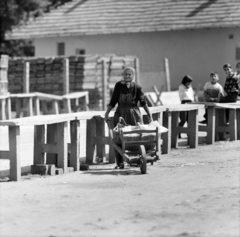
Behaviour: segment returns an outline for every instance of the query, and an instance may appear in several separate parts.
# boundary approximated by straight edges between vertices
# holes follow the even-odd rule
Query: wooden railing
[[[8,126],[9,136],[9,150],[5,151],[0,151],[0,159],[10,159],[10,179],[17,181],[21,179],[21,160],[20,141],[21,137],[20,130],[20,126],[34,126],[34,139],[33,144],[34,148],[33,157],[33,165],[46,164],[46,153],[53,153],[57,154],[57,160],[58,168],[62,168],[63,172],[68,172],[68,152],[70,153],[69,164],[77,172],[80,168],[79,160],[81,147],[80,138],[80,120],[87,120],[86,155],[86,161],[90,164],[92,163],[95,155],[102,157],[106,155],[105,146],[106,145],[110,146],[109,151],[109,162],[113,163],[115,159],[113,149],[109,140],[109,137],[105,135],[104,111],[88,111],[84,112],[54,115],[46,115],[18,118],[4,121],[0,121],[0,126]],[[167,133],[162,134],[162,154],[166,154],[170,152],[171,146],[175,147],[176,145],[175,139],[177,139],[177,124],[175,124],[179,111],[189,111],[191,114],[191,121],[187,128],[181,128],[181,132],[187,133],[191,138],[190,148],[196,148],[198,144],[198,136],[197,113],[199,108],[203,108],[203,105],[178,105],[174,106],[165,106],[151,107],[150,110],[153,115],[154,120],[162,121],[162,125],[168,129]],[[147,121],[147,117],[145,112],[141,107],[141,111],[144,121]],[[70,142],[68,145],[67,133],[70,132],[71,136]],[[113,111],[109,116],[113,116]]]

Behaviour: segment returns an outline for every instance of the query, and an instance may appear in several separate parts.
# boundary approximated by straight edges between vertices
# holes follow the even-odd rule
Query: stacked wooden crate
[[[80,56],[73,56],[69,57],[69,76],[70,90],[71,92],[82,91],[88,91],[89,93],[89,105],[91,109],[97,110],[101,108],[102,101],[100,88],[102,84],[101,58],[97,55],[82,56],[78,55]]]
[[[24,70],[24,66],[25,60],[23,59],[11,59],[10,57],[9,61],[8,76],[8,89],[10,93],[23,93],[23,86]]]
[[[39,59],[35,59],[29,60],[30,64],[30,91],[36,91],[51,94],[61,95],[63,90],[63,58],[37,58]]]
[[[116,82],[122,79],[122,72],[125,66],[130,66],[137,69],[136,62],[137,58],[132,56],[123,56],[109,55],[105,56],[97,55],[74,55],[76,56],[64,57],[38,58],[19,58],[11,59],[9,63],[9,69],[8,73],[9,79],[9,91],[12,93],[22,93],[26,87],[22,84],[25,82],[24,77],[29,76],[29,92],[33,92],[36,91],[50,94],[61,95],[71,92],[84,91],[89,91],[89,108],[92,110],[100,110],[105,109],[107,104],[109,102],[112,91]],[[28,61],[29,67],[25,66]]]
[[[3,95],[8,94],[8,79],[7,75],[8,67],[8,59],[9,61],[8,55],[0,55],[0,95]]]

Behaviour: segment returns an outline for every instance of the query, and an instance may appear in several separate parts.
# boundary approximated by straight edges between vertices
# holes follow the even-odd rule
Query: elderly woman
[[[117,103],[118,105],[114,115],[114,128],[119,121],[119,117],[122,117],[128,125],[135,125],[138,123],[142,123],[142,117],[138,105],[138,101],[146,112],[149,118],[149,122],[153,121],[152,120],[152,115],[151,115],[146,102],[144,94],[141,87],[134,82],[135,72],[134,68],[128,67],[123,70],[123,80],[116,83],[108,108],[105,114],[105,121],[109,120],[109,115],[110,111],[114,108]],[[115,150],[116,162],[117,164],[116,169],[123,169],[124,165],[122,156]]]

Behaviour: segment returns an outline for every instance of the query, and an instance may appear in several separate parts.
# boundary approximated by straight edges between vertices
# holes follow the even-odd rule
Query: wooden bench
[[[207,102],[203,103],[200,103],[205,105],[205,107],[208,111],[207,124],[205,125],[199,125],[199,131],[202,131],[207,132],[207,139],[206,143],[208,144],[212,144],[216,141],[221,140],[223,140],[224,136],[224,133],[229,133],[231,142],[232,141],[236,140],[240,140],[240,103],[218,103]],[[229,109],[229,122],[227,125],[226,121],[226,119],[225,112],[226,114],[226,109]]]
[[[68,163],[68,142],[67,135],[68,123],[70,123],[71,135],[71,142],[70,147],[71,151],[70,160],[70,166],[75,168],[73,170],[79,170],[80,134],[80,124],[79,120],[75,120],[75,115],[71,114],[64,114],[60,115],[44,115],[36,117],[27,117],[14,119],[10,120],[0,121],[0,126],[8,126],[9,136],[9,151],[0,151],[0,159],[10,159],[10,180],[17,181],[21,179],[20,145],[20,140],[22,137],[20,133],[20,127],[25,126],[34,125],[34,144],[33,165],[46,164],[46,153],[53,153],[58,154],[58,168],[62,168],[64,172],[68,172],[67,161]],[[52,127],[56,128],[56,133],[55,140],[47,140],[47,136],[52,132]]]
[[[42,106],[42,114],[46,115],[49,114],[70,113],[74,111],[75,112],[79,111],[79,99],[84,97],[84,108],[87,112],[89,110],[88,107],[89,102],[88,91],[84,91],[82,92],[76,92],[67,94],[62,96],[43,93],[42,92],[22,93],[16,94],[0,95],[0,120],[11,119],[11,101],[15,100],[16,106],[16,118],[24,117],[29,116],[34,116],[41,115],[40,106],[40,102]],[[71,107],[71,100],[75,100],[74,108]],[[60,103],[63,103],[63,109],[60,108]],[[49,102],[51,107],[49,110],[48,106]]]
[[[186,133],[188,136],[188,143],[190,148],[197,148],[198,144],[198,117],[197,119],[198,111],[199,109],[204,108],[204,105],[190,104],[180,104],[176,105],[167,105],[165,106],[168,113],[168,114],[165,115],[163,126],[170,128],[171,134],[168,134],[169,138],[165,140],[171,143],[167,146],[173,148],[178,148],[178,137],[179,133]],[[189,112],[188,117],[187,127],[180,127],[178,126],[179,122],[179,113],[182,111]]]

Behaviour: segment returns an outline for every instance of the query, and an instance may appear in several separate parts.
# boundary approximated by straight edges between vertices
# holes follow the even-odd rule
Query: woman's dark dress
[[[146,102],[144,94],[141,87],[133,82],[132,81],[131,85],[128,89],[125,83],[120,81],[116,83],[109,105],[109,107],[110,105],[113,109],[117,103],[119,105],[118,106],[115,112],[114,117],[114,127],[116,126],[119,121],[119,117],[122,117],[128,125],[135,125],[138,123],[136,122],[142,123],[142,117],[138,105],[137,107],[138,103],[139,102],[141,106],[145,106]],[[116,159],[117,163],[118,166],[122,164],[123,164],[123,159],[121,155],[115,150]]]

